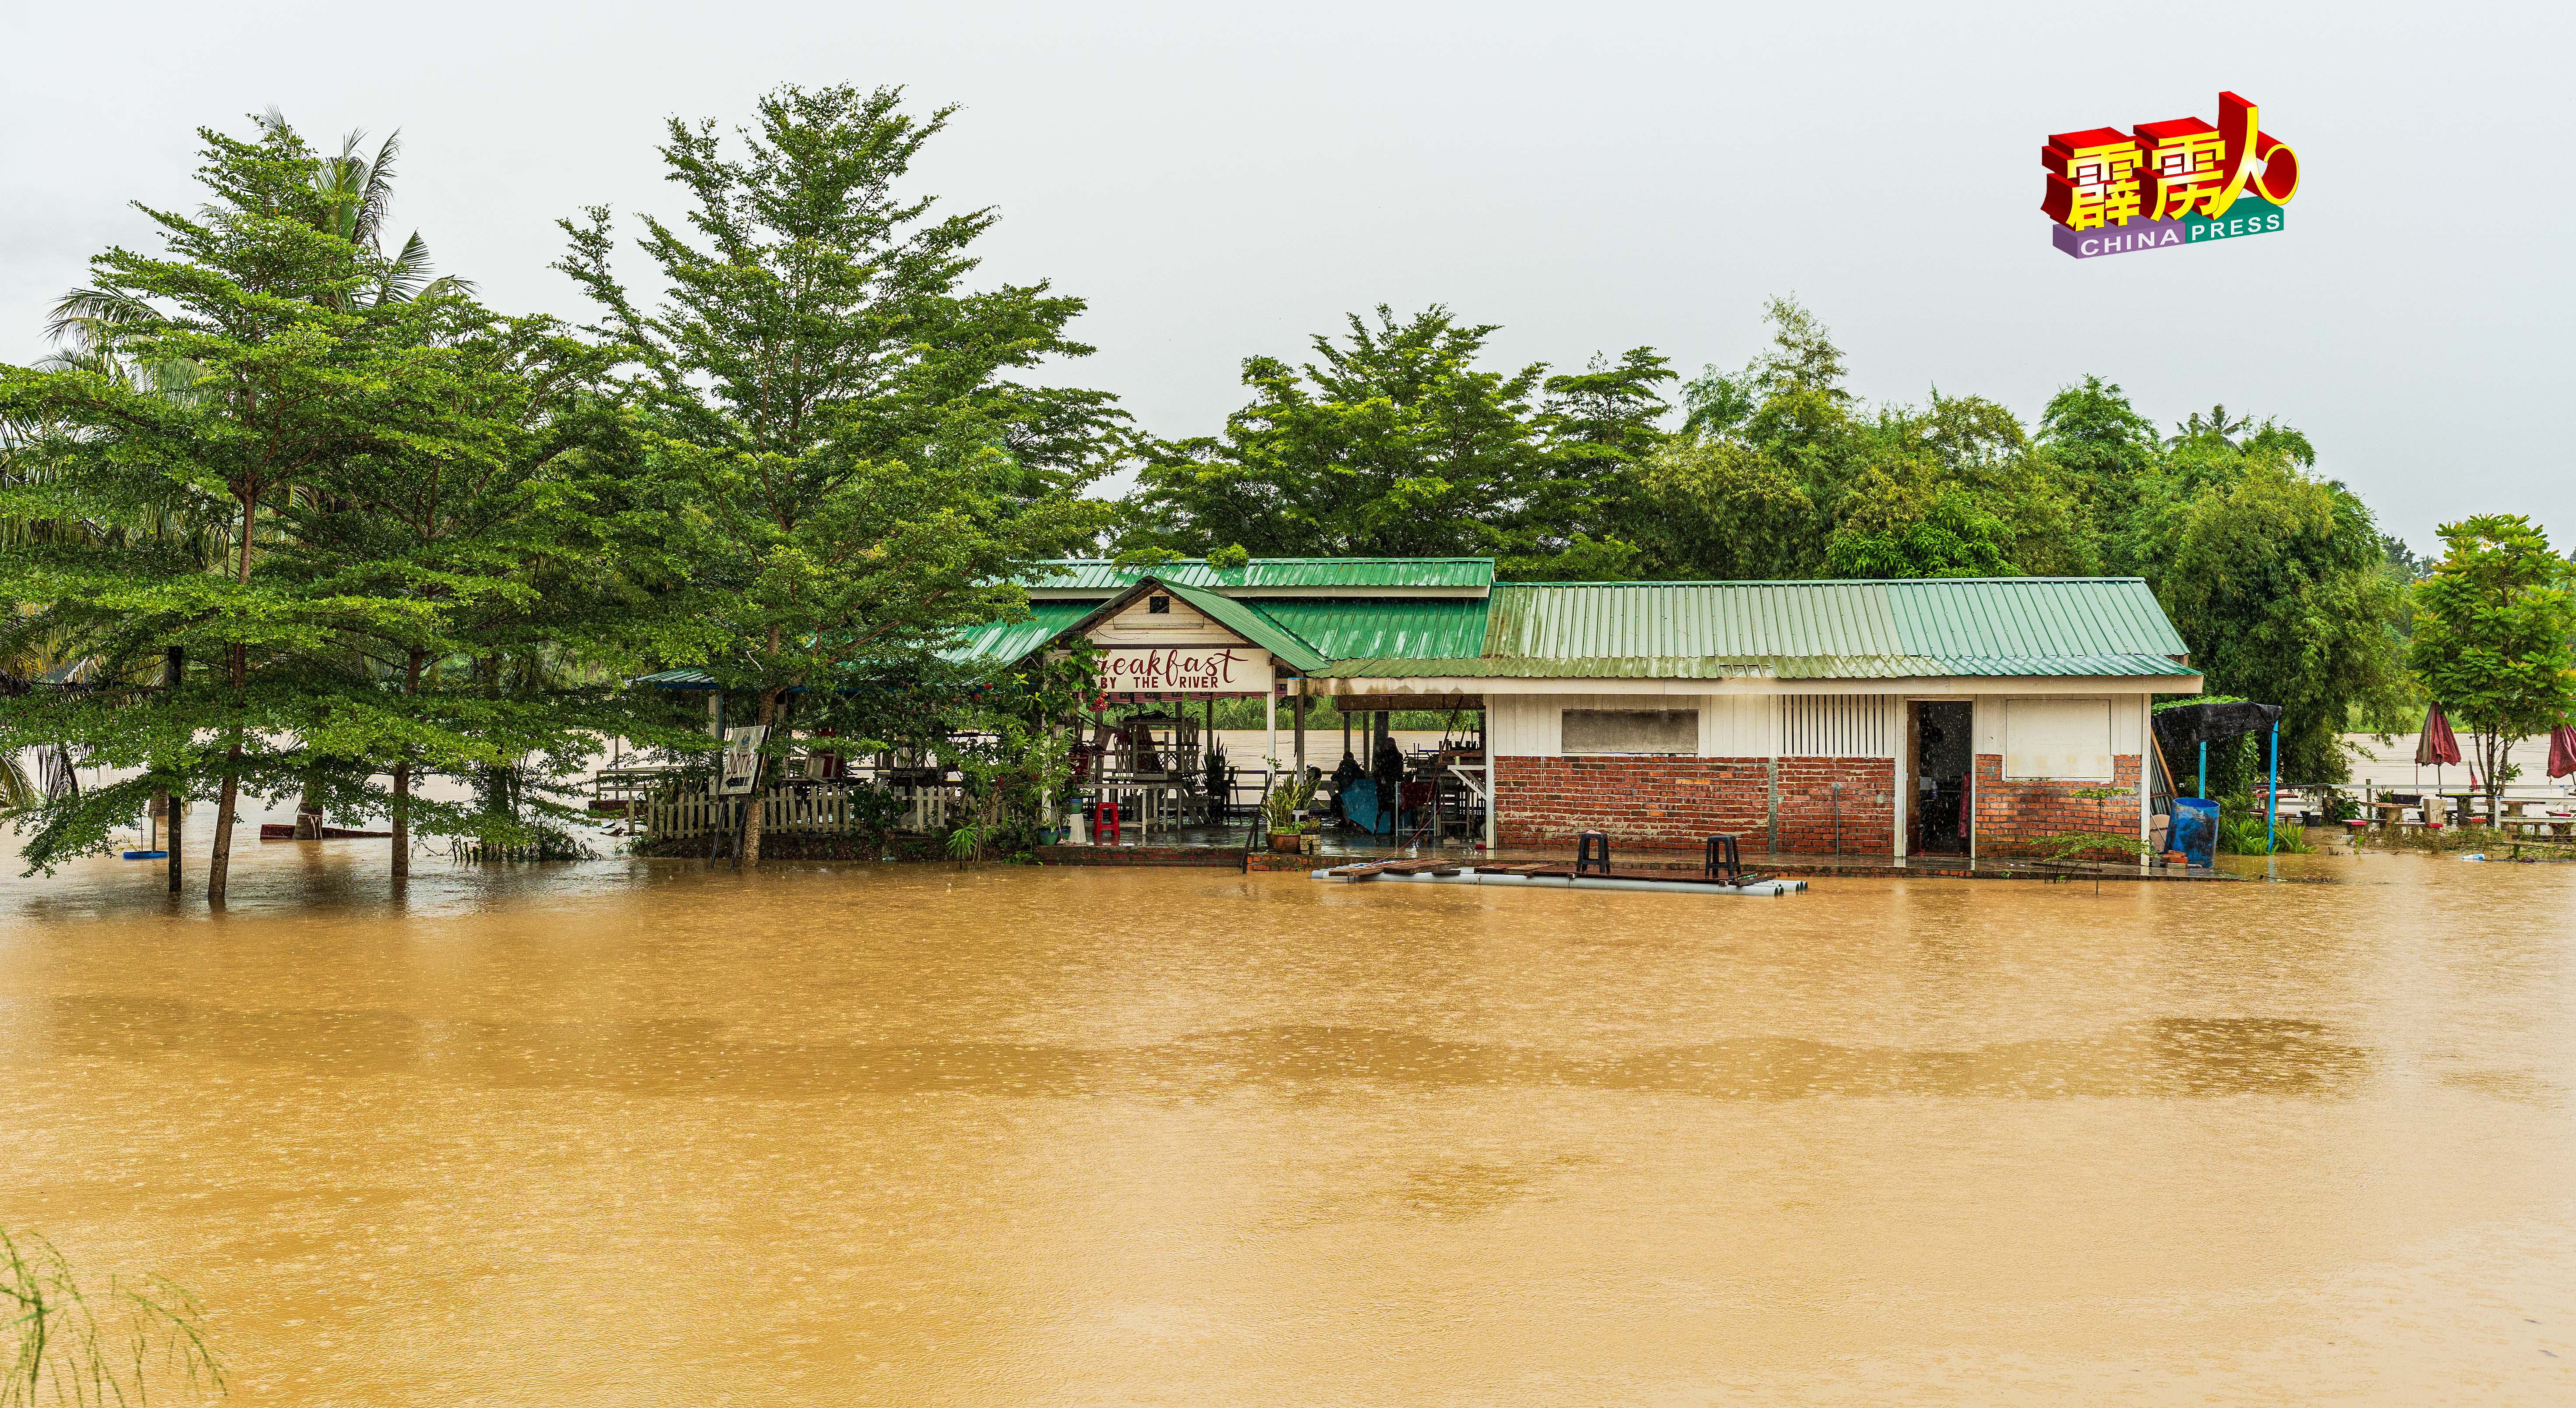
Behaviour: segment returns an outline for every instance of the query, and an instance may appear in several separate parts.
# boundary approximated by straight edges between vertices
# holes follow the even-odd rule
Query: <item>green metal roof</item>
[[[686,667],[665,670],[636,677],[628,683],[668,689],[711,689],[715,687],[713,676],[703,668]]]
[[[1480,599],[1377,599],[1341,598],[1262,600],[1256,609],[1296,634],[1329,660],[1356,657],[1420,660],[1479,655],[1487,628],[1487,602]]]
[[[1123,605],[1150,584],[1166,590],[1297,670],[1322,677],[1659,678],[1889,679],[1939,677],[2189,677],[2185,645],[2142,580],[2136,578],[1505,584],[1483,597],[1340,597],[1238,600],[1190,579],[1209,575],[1203,564],[1125,573],[1104,600],[1033,602],[1027,620],[995,623],[962,634],[942,656],[959,664],[1008,664]],[[1419,567],[1418,586],[1469,564],[1491,578],[1488,559],[1289,559],[1251,565],[1311,569],[1320,582],[1340,568]],[[704,671],[672,669],[639,681],[674,688],[708,687]],[[1109,574],[1107,563],[1066,564]]]
[[[1091,612],[1094,604],[1081,602],[1032,602],[1027,620],[990,623],[962,634],[956,643],[940,653],[943,659],[962,664],[984,663],[1009,664],[1038,648]]]
[[[1124,590],[1149,575],[1168,584],[1229,591],[1260,590],[1379,588],[1387,590],[1489,588],[1494,580],[1494,558],[1257,558],[1238,568],[1211,568],[1204,562],[1183,561],[1129,569],[1098,559],[1064,559],[1041,564],[1051,573],[1028,584],[1031,591],[1088,591],[1106,596]]]
[[[1314,646],[1266,614],[1260,606],[1235,600],[1218,592],[1150,576],[1138,585],[1157,584],[1167,588],[1176,596],[1259,647],[1268,649],[1276,658],[1303,672],[1321,668],[1327,660]]]
[[[1321,678],[1434,677],[1464,678],[1859,679],[1902,679],[1956,677],[2190,677],[2198,672],[2161,655],[2102,654],[2059,657],[1800,656],[1650,656],[1550,658],[1522,657],[1475,657],[1436,659],[1342,659],[1310,673]]]
[[[1967,659],[2121,653],[2182,656],[2188,652],[2153,593],[2140,578],[2083,579],[2011,579],[1915,580],[1852,584],[1883,591],[1901,638],[1913,653]]]
[[[1320,673],[1330,676],[1426,676],[1520,678],[1898,678],[1944,676],[2187,676],[2195,673],[2178,661],[2187,651],[2142,580],[2122,579],[1948,579],[1891,581],[1612,583],[1504,585],[1493,590],[1483,648],[1476,657],[1423,660],[1343,658]]]

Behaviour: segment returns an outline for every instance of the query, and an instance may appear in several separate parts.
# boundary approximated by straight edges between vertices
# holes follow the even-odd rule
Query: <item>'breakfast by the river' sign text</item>
[[[1098,668],[1099,687],[1106,692],[1262,695],[1271,688],[1271,660],[1267,650],[1235,647],[1191,647],[1112,648],[1101,651]]]

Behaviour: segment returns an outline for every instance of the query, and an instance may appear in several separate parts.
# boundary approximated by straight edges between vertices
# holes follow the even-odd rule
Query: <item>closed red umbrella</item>
[[[2562,725],[2552,731],[2547,769],[2547,775],[2554,778],[2576,772],[2576,725]]]
[[[2450,726],[2437,702],[2430,706],[2420,735],[2414,762],[2419,766],[2430,764],[2459,764],[2462,756]]]

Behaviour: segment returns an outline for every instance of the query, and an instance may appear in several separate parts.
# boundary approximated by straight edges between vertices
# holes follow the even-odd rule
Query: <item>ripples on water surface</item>
[[[2576,1402],[2575,866],[2479,866],[2401,856],[2292,862],[2336,885],[2104,885],[1833,880],[1781,901],[1326,884],[1198,871],[791,867],[747,879],[665,862],[470,870],[430,861],[396,905],[371,846],[254,845],[227,915],[165,905],[150,866],[97,861],[0,889],[0,1224],[45,1231],[84,1267],[163,1270],[216,1306],[241,1400],[304,1404],[1044,1403]]]

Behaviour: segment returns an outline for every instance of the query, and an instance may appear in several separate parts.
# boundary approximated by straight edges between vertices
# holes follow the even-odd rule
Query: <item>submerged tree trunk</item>
[[[781,690],[771,689],[763,692],[756,721],[761,727],[762,750],[755,755],[752,789],[746,801],[746,814],[743,830],[743,843],[738,853],[737,868],[757,867],[759,859],[763,826],[762,789],[766,774],[768,729],[777,721]]]
[[[220,784],[207,891],[210,903],[221,903],[228,887],[229,855],[236,818],[242,739],[242,723],[238,715],[245,705],[247,677],[247,643],[235,642],[229,649],[229,678],[236,717],[229,737]],[[242,529],[235,585],[246,589],[251,572],[260,489],[255,479],[242,493]]]
[[[389,870],[392,878],[403,879],[408,877],[410,848],[408,818],[411,778],[411,767],[409,759],[397,763],[392,770]]]
[[[210,903],[219,903],[224,899],[228,885],[229,858],[237,814],[240,765],[243,750],[241,724],[236,722],[229,738],[221,774],[207,892]],[[237,709],[246,683],[247,646],[237,643],[232,649],[232,679]]]
[[[2479,736],[2486,807],[2485,822],[2492,826],[2501,822],[2500,796],[2504,783],[2503,777],[2513,740],[2500,730]]]
[[[212,848],[208,871],[207,896],[210,903],[220,904],[225,899],[228,885],[229,856],[236,817],[241,745],[237,732],[227,748],[219,789]]]
[[[410,842],[409,817],[412,772],[410,758],[407,750],[392,770],[392,794],[390,808],[390,876],[402,880],[409,875]],[[409,652],[404,681],[404,694],[407,700],[416,694],[426,652],[415,648]]]
[[[184,817],[187,799],[187,785],[183,774],[169,793],[165,836],[167,887],[169,894],[178,895],[182,892],[183,873],[182,846]],[[166,650],[164,690],[175,697],[184,672],[184,650],[174,645]]]

